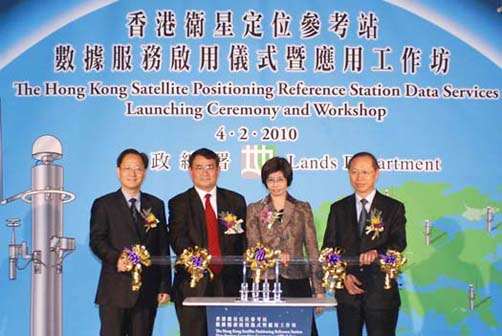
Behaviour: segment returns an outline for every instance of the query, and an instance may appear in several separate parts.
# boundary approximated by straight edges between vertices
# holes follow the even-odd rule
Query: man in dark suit
[[[99,307],[101,326],[100,335],[105,336],[125,335],[134,336],[152,335],[157,305],[169,302],[171,289],[171,272],[169,266],[157,266],[143,267],[140,291],[132,291],[131,273],[127,272],[125,261],[119,258],[123,250],[137,244],[144,245],[151,256],[169,256],[168,238],[164,202],[155,196],[141,192],[141,186],[144,180],[148,163],[148,157],[134,149],[126,149],[117,158],[117,172],[121,186],[119,190],[96,199],[92,205],[90,225],[90,246],[95,255],[101,260],[102,265],[95,302]]]
[[[391,336],[395,334],[400,304],[400,298],[397,282],[393,280],[391,289],[384,289],[385,273],[380,270],[377,262],[380,254],[385,254],[388,249],[402,251],[406,248],[405,217],[405,209],[402,203],[378,192],[374,187],[379,174],[378,162],[372,154],[365,152],[361,152],[354,155],[350,160],[348,166],[350,181],[355,193],[332,204],[329,215],[322,248],[331,247],[339,247],[345,250],[343,257],[359,257],[359,265],[349,266],[344,283],[344,289],[335,291],[338,303],[337,312],[340,336],[355,336],[362,335],[363,325],[365,325],[369,336]]]
[[[228,230],[221,220],[221,212],[227,212],[244,221],[246,217],[246,204],[243,196],[235,192],[221,188],[216,186],[220,171],[218,155],[210,149],[202,148],[192,153],[189,159],[189,172],[194,186],[186,191],[174,197],[168,202],[170,239],[172,249],[178,256],[183,253],[184,249],[197,246],[208,249],[214,260],[219,256],[237,256],[242,257],[246,244],[244,223],[240,224],[243,230]],[[183,306],[183,300],[187,297],[210,296],[208,297],[229,296],[238,297],[242,275],[241,266],[235,265],[222,265],[213,267],[214,275],[213,281],[206,275],[194,288],[190,288],[190,275],[182,267],[177,267],[173,286],[173,298],[182,336],[202,336],[207,335],[207,324],[205,308]],[[212,211],[217,219],[211,219]]]

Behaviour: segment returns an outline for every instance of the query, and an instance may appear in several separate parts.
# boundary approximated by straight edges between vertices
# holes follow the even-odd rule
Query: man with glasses
[[[131,273],[127,271],[127,262],[120,257],[124,249],[130,249],[135,245],[144,245],[151,256],[169,256],[168,237],[164,202],[155,196],[142,192],[141,187],[146,175],[148,164],[147,155],[130,148],[121,152],[117,159],[117,173],[121,185],[120,189],[96,199],[92,206],[90,224],[90,246],[95,255],[100,259],[102,265],[95,302],[99,307],[101,325],[100,336],[120,336],[124,335],[135,336],[152,335],[155,316],[158,304],[165,304],[170,300],[171,284],[171,271],[169,266],[155,266],[143,267],[141,275],[141,285],[139,290],[133,290]]]
[[[238,297],[242,278],[241,265],[225,265],[218,261],[218,257],[231,256],[237,256],[242,257],[246,246],[245,234],[246,204],[243,196],[235,192],[217,187],[217,182],[220,171],[218,155],[210,149],[202,148],[193,152],[189,158],[189,173],[193,183],[193,187],[169,200],[168,204],[169,212],[169,226],[171,247],[178,256],[183,253],[184,249],[197,247],[206,248],[213,257],[211,266],[214,277],[211,281],[207,275],[193,288],[190,288],[190,276],[182,267],[177,267],[173,285],[173,298],[182,336],[207,336],[207,324],[205,308],[183,306],[183,300],[187,297],[194,297],[207,296],[211,297],[228,296]],[[235,216],[232,228],[225,219],[228,216]]]
[[[365,324],[368,336],[391,336],[395,334],[400,304],[400,296],[396,280],[392,280],[391,289],[384,289],[385,273],[380,270],[378,263],[380,254],[385,254],[389,249],[401,252],[406,248],[405,217],[405,209],[402,203],[378,192],[375,188],[375,183],[379,175],[379,169],[377,160],[371,153],[365,152],[356,153],[350,160],[348,166],[350,181],[355,193],[332,204],[329,215],[322,248],[333,247],[339,247],[345,251],[342,257],[356,257],[360,260],[358,264],[347,267],[347,273],[344,283],[344,289],[336,291],[339,335],[344,336],[356,336],[361,335]]]

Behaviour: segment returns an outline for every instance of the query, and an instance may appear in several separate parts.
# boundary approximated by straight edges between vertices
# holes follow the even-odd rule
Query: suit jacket
[[[316,294],[325,293],[321,285],[321,269],[318,262],[319,254],[315,228],[312,211],[309,203],[300,201],[288,195],[284,208],[284,213],[281,223],[274,223],[269,229],[266,219],[265,213],[274,209],[270,195],[258,202],[249,204],[247,209],[246,232],[249,246],[253,246],[260,241],[267,247],[287,253],[293,258],[302,258],[304,255],[304,247],[309,259],[316,262],[310,265],[306,264],[304,265],[291,263],[288,267],[280,267],[280,276],[289,279],[311,279],[313,288]],[[275,278],[274,269],[269,272],[270,278]]]
[[[176,255],[181,255],[186,248],[198,246],[204,248],[208,248],[207,234],[204,205],[194,187],[170,199],[168,203],[170,240],[171,246]],[[190,288],[190,275],[179,265],[176,270],[173,286],[173,300],[180,305],[186,297],[208,296],[206,289],[209,279],[208,275],[199,282],[195,288]],[[246,204],[243,196],[235,192],[221,188],[217,188],[216,195],[217,209],[218,213],[229,212],[237,216],[237,219],[246,220]],[[235,256],[242,257],[246,247],[246,240],[245,233],[235,234],[225,234],[226,227],[218,220],[220,245],[222,256]],[[215,293],[211,296],[238,296],[242,277],[242,266],[236,265],[224,265],[220,275],[223,280],[223,293]],[[241,223],[242,227],[245,231],[245,223]]]
[[[136,244],[144,245],[149,252],[151,256],[169,256],[168,236],[166,223],[165,208],[163,201],[152,195],[145,193],[140,194],[141,211],[150,209],[159,221],[156,228],[151,228],[147,233],[145,228],[135,224],[127,201],[120,189],[119,190],[96,199],[92,205],[90,225],[90,246],[95,255],[101,260],[102,266],[95,300],[95,304],[112,306],[120,308],[130,308],[136,305],[157,307],[157,293],[171,293],[171,271],[169,266],[158,266],[143,267],[142,276],[142,285],[139,291],[131,291],[131,272],[117,272],[117,261],[124,248],[129,248]]]
[[[355,193],[332,204],[329,215],[322,248],[331,247],[339,247],[345,250],[343,257],[357,257],[362,253],[374,249],[380,254],[384,254],[389,249],[403,251],[406,246],[406,238],[405,225],[406,221],[404,205],[400,202],[377,192],[372,202],[370,212],[375,209],[382,211],[383,230],[378,238],[372,240],[372,232],[368,236],[364,231],[361,237],[359,232],[356,208],[356,198]],[[394,308],[400,306],[400,298],[397,284],[394,279],[390,290],[384,289],[385,272],[380,271],[379,266],[372,265],[366,267],[352,266],[347,268],[347,273],[353,274],[363,282],[362,286],[365,291],[365,301],[368,307],[378,309]],[[342,303],[350,303],[357,299],[355,295],[349,295],[347,291],[345,289],[336,291],[336,299]]]

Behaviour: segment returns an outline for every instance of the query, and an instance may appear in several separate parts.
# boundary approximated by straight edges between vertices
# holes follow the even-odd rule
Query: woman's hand
[[[315,309],[315,313],[317,314],[321,314],[325,309],[325,307],[316,307]],[[325,299],[325,295],[324,293],[320,293],[315,295],[316,299]]]
[[[291,259],[289,254],[287,253],[281,253],[280,255],[280,259],[282,264],[287,267],[290,260]]]

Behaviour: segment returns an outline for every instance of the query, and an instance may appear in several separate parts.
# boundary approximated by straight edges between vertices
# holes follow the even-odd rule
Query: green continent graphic
[[[402,313],[421,319],[420,326],[436,322],[431,319],[437,318],[446,323],[445,328],[457,330],[460,335],[477,335],[475,323],[482,324],[483,330],[500,331],[502,327],[501,316],[493,313],[500,308],[502,281],[502,223],[500,219],[501,203],[493,201],[490,196],[484,195],[474,188],[465,188],[459,191],[450,191],[452,186],[448,184],[427,184],[415,182],[409,182],[397,187],[387,189],[390,196],[403,202],[406,207],[408,246],[404,253],[409,262],[403,269],[401,294],[402,300]],[[330,201],[321,205],[319,209],[314,215],[318,231],[319,242],[321,243],[329,211]],[[431,223],[430,245],[425,244],[425,220]],[[491,233],[486,228],[488,206],[492,209],[493,218]],[[401,325],[398,331],[403,335],[413,334],[413,327]],[[469,305],[469,285],[472,285],[475,292],[473,309]],[[424,334],[414,328],[417,334]]]

